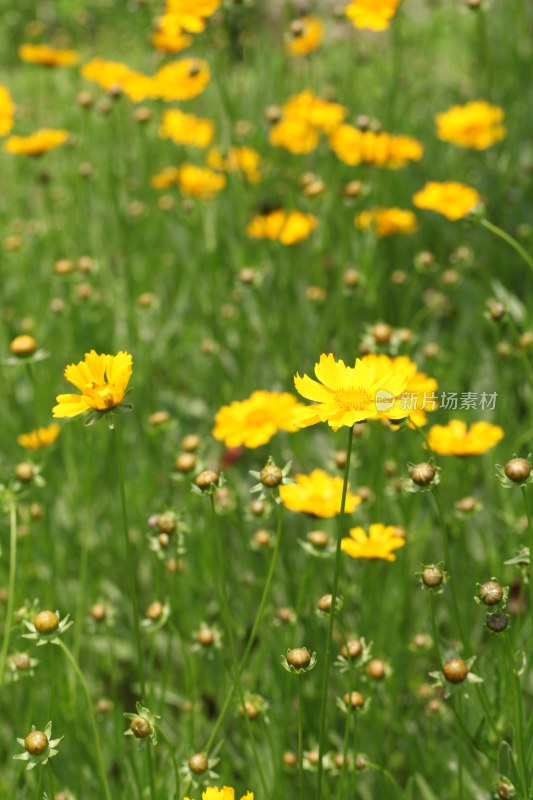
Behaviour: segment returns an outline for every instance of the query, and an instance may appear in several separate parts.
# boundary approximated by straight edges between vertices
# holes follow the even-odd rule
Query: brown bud
[[[31,336],[24,334],[16,337],[10,342],[10,350],[13,355],[21,357],[28,356],[34,353],[37,348],[37,341]]]
[[[294,615],[293,611],[289,608],[285,607],[281,607],[276,610],[276,618],[281,622],[286,624],[290,624],[294,619]]]
[[[33,478],[35,473],[33,467],[30,463],[26,462],[22,462],[17,464],[15,470],[15,475],[16,479],[22,483],[29,483]]]
[[[283,475],[281,469],[274,464],[268,464],[260,471],[260,480],[262,484],[268,488],[274,488],[280,485],[283,479]]]
[[[524,458],[513,458],[507,462],[504,469],[505,475],[512,481],[516,483],[521,483],[527,480],[530,475],[532,467],[528,460]]]
[[[427,486],[434,480],[436,473],[436,468],[432,465],[426,462],[422,462],[410,468],[409,473],[411,479],[416,485],[423,486]]]
[[[426,704],[426,710],[431,714],[437,714],[441,712],[443,707],[441,700],[437,698],[433,698]]]
[[[242,283],[247,284],[252,284],[255,278],[255,272],[254,268],[250,267],[245,267],[239,271],[239,279]]]
[[[150,733],[150,725],[147,719],[139,715],[134,717],[131,721],[130,725],[130,729],[136,738],[141,739],[148,737]]]
[[[455,505],[456,509],[460,512],[464,514],[468,514],[475,510],[477,503],[476,498],[468,496],[459,500]]]
[[[466,679],[469,669],[465,661],[459,658],[455,658],[446,662],[443,666],[442,670],[446,680],[452,683],[461,683]]]
[[[364,696],[361,692],[357,691],[352,691],[343,695],[343,701],[346,707],[351,706],[352,709],[361,708],[364,704],[365,700]]]
[[[343,186],[342,192],[345,197],[353,198],[357,198],[361,193],[363,189],[363,183],[359,180],[352,180]]]
[[[199,436],[195,434],[189,434],[184,436],[181,442],[181,446],[184,451],[188,452],[192,452],[197,450],[200,445],[201,441]]]
[[[373,326],[372,330],[372,334],[374,339],[377,344],[384,345],[389,343],[392,335],[392,330],[391,326],[386,323],[380,322]]]
[[[391,273],[390,278],[391,282],[396,285],[403,285],[407,282],[408,278],[408,274],[403,270],[395,270]]]
[[[324,531],[316,530],[317,531],[312,531],[307,534],[307,541],[315,548],[320,550],[325,548],[328,546],[330,539],[329,534]]]
[[[265,119],[271,124],[275,124],[281,120],[282,116],[282,111],[280,107],[273,105],[267,107],[264,113]]]
[[[331,594],[324,594],[319,600],[317,604],[317,608],[321,611],[325,613],[330,613],[332,606],[332,601],[333,599]]]
[[[177,526],[176,519],[175,515],[171,512],[166,512],[158,516],[156,524],[157,528],[161,533],[165,533],[171,535],[175,531]]]
[[[196,636],[197,642],[204,647],[209,647],[213,645],[215,641],[215,637],[214,633],[210,628],[206,627],[201,627]]]
[[[505,612],[501,611],[496,611],[486,616],[486,624],[488,628],[492,631],[497,633],[502,632],[508,627],[509,621],[509,616]]]
[[[17,670],[24,671],[30,668],[31,664],[31,660],[29,656],[25,653],[18,653],[13,656],[13,662]]]
[[[207,490],[213,485],[218,483],[219,477],[218,473],[212,470],[205,470],[196,477],[194,481],[195,485],[203,491]]]
[[[439,355],[440,349],[438,344],[434,342],[430,342],[424,347],[423,352],[424,357],[429,358],[434,358]]]
[[[374,680],[379,681],[383,679],[386,675],[386,664],[382,660],[378,659],[373,659],[369,661],[366,667],[366,671],[368,676]]]
[[[350,659],[354,660],[362,653],[363,649],[363,645],[359,640],[355,639],[348,639],[345,645],[341,649],[341,655],[346,659]]]
[[[284,766],[291,768],[297,767],[298,762],[298,758],[297,754],[292,751],[284,751],[282,758]]]
[[[362,754],[358,754],[356,757],[355,765],[357,770],[360,771],[364,770],[367,766],[368,762],[366,757]]]
[[[372,490],[366,486],[360,486],[355,490],[355,494],[364,502],[368,501],[372,498],[373,494]]]
[[[30,516],[32,520],[36,521],[40,520],[43,516],[43,510],[42,506],[38,503],[31,503],[29,510]]]
[[[249,508],[252,515],[258,517],[262,516],[265,512],[266,508],[264,502],[258,499],[251,502]]]
[[[312,750],[306,752],[306,757],[309,762],[312,766],[317,766],[319,763],[320,758],[318,750]]]
[[[49,610],[45,610],[38,613],[33,619],[33,624],[38,632],[44,634],[52,633],[54,631],[58,628],[60,620],[57,614]]]
[[[269,531],[264,529],[260,529],[255,531],[253,535],[253,539],[254,543],[261,547],[269,545],[271,538]]]
[[[45,752],[49,745],[49,740],[45,733],[35,730],[30,733],[25,737],[24,744],[26,751],[35,756],[40,755]]]
[[[479,597],[485,605],[490,606],[498,605],[502,601],[504,593],[501,585],[495,581],[488,581],[480,586],[479,593]]]
[[[155,412],[151,414],[148,420],[149,424],[154,427],[164,424],[170,421],[171,417],[170,413],[165,410],[161,410]]]
[[[360,274],[355,268],[349,268],[345,270],[343,277],[343,282],[346,288],[354,288],[359,285],[360,281]]]
[[[188,758],[188,764],[190,771],[196,774],[201,774],[207,771],[209,767],[208,759],[206,755],[198,753]]]
[[[146,617],[152,621],[156,621],[160,620],[163,615],[164,609],[163,605],[159,601],[155,601],[150,604],[146,610]]]
[[[255,704],[250,701],[245,701],[244,706],[240,705],[239,709],[239,713],[243,716],[247,716],[250,721],[254,720],[259,716],[260,712],[259,708]]]
[[[303,669],[309,666],[311,659],[311,654],[308,649],[304,647],[291,649],[287,655],[287,661],[289,665],[294,667],[297,669]]]
[[[424,585],[429,588],[435,588],[441,585],[444,579],[444,575],[441,569],[435,565],[429,565],[424,568],[421,574],[421,578]]]
[[[90,617],[97,622],[101,622],[105,620],[107,613],[106,606],[102,603],[96,603],[91,606],[90,611]]]
[[[151,120],[152,115],[152,111],[147,107],[141,106],[134,110],[133,117],[135,121],[142,124],[146,123]]]
[[[189,472],[195,469],[197,461],[196,456],[191,452],[186,452],[177,456],[175,462],[175,467],[176,471],[183,473]]]
[[[108,714],[112,709],[112,705],[111,701],[106,698],[100,698],[97,702],[95,708],[97,713],[102,714]]]

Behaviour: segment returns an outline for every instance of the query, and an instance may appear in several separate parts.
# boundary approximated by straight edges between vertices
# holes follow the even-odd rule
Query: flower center
[[[334,399],[337,405],[347,411],[361,411],[366,409],[373,399],[371,394],[364,388],[360,387],[350,387],[337,390],[334,395]]]
[[[111,386],[107,383],[98,385],[93,382],[86,387],[85,394],[93,400],[95,404],[95,407],[101,410],[111,408],[116,404]]]

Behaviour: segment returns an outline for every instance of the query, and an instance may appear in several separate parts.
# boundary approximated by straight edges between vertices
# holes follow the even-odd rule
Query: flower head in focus
[[[77,364],[69,364],[65,370],[65,378],[80,390],[82,394],[64,394],[56,396],[57,404],[53,409],[54,418],[74,417],[86,411],[106,412],[121,404],[126,392],[127,386],[132,373],[132,357],[129,353],[121,351],[116,355],[98,354],[93,350],[85,355],[85,359]]]

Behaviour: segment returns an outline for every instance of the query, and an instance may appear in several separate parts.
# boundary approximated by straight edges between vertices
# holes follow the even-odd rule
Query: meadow
[[[524,0],[271,0],[44,0],[16,3],[0,0],[0,699],[0,800],[528,800],[533,797],[533,584],[530,579],[533,410],[532,6]]]

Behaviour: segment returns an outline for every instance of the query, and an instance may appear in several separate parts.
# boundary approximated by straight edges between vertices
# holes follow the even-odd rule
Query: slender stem
[[[516,753],[516,759],[520,785],[520,790],[525,800],[529,797],[528,791],[527,768],[525,750],[522,701],[520,677],[517,670],[514,655],[511,646],[507,631],[501,634],[503,639],[511,676],[513,712],[514,746]]]
[[[54,800],[55,796],[54,783],[53,778],[53,774],[51,764],[49,760],[47,767],[48,771],[49,783],[51,795],[52,800]]]
[[[491,222],[483,218],[482,218],[479,223],[487,229],[503,240],[508,244],[518,253],[528,266],[533,273],[533,259],[521,245],[509,234]]]
[[[167,736],[163,730],[160,725],[156,724],[156,728],[161,737],[165,743],[171,758],[173,766],[175,776],[176,788],[176,797],[180,799],[180,781],[179,766],[172,746]]]
[[[129,528],[125,488],[124,474],[122,452],[119,436],[115,426],[112,431],[115,444],[117,467],[120,489],[123,523],[123,529],[126,549],[127,569],[129,577],[130,589],[130,596],[132,607],[135,639],[136,643],[139,678],[141,693],[141,699],[145,699],[146,692],[145,687],[144,665],[143,661],[140,628],[140,620],[131,546],[129,536]]]
[[[465,632],[461,615],[459,609],[458,601],[455,587],[454,574],[451,556],[447,526],[441,501],[438,487],[434,487],[432,493],[436,505],[439,518],[444,550],[446,566],[451,574],[450,587],[451,585],[452,605],[455,625],[464,648],[467,649],[467,638]]]
[[[398,783],[394,777],[387,769],[383,767],[378,764],[371,763],[367,763],[367,767],[383,775],[383,776],[391,785],[394,789],[396,796],[401,800],[402,796],[401,788]]]
[[[237,687],[237,683],[240,678],[245,667],[254,643],[256,635],[263,617],[264,612],[269,595],[272,582],[279,554],[281,542],[283,511],[283,507],[280,502],[278,506],[276,537],[275,545],[260,603],[252,629],[244,652],[231,687],[205,748],[207,754],[211,750],[219,730],[223,722]]]
[[[522,485],[521,489],[524,505],[527,520],[528,538],[530,561],[530,575],[531,577],[531,565],[533,562],[533,528],[531,514],[526,488]],[[530,609],[532,628],[532,636],[533,634],[533,581],[530,577],[529,583],[530,599],[529,606],[530,604]]]
[[[303,716],[302,711],[303,707],[302,692],[302,676],[297,676],[298,688],[298,753],[299,775],[299,800],[303,800],[304,796],[303,788],[304,784],[303,757]]]
[[[102,783],[106,800],[111,800],[111,795],[106,774],[104,761],[102,753],[94,709],[88,686],[84,676],[76,660],[68,648],[61,639],[58,638],[56,643],[62,650],[71,664],[81,685],[88,706],[91,723],[93,731],[96,755],[101,776]]]
[[[17,540],[17,524],[16,505],[14,499],[9,503],[10,549],[8,587],[7,605],[3,641],[0,657],[0,688],[4,682],[6,662],[8,653],[11,633],[11,629],[13,624],[16,574]]]
[[[431,623],[434,642],[435,651],[437,659],[438,668],[442,670],[442,659],[440,647],[439,633],[436,620],[435,607],[435,594],[430,588],[429,592],[430,598],[430,609]]]
[[[151,747],[149,745],[146,749],[146,757],[148,768],[150,791],[152,800],[156,800],[157,796],[155,788],[155,784],[154,769],[153,764]]]
[[[464,800],[463,762],[464,752],[464,732],[463,725],[458,725],[458,745],[457,749],[458,763],[458,796],[459,800]],[[462,694],[460,690],[457,696],[457,716],[462,722],[464,714]]]
[[[317,800],[321,800],[322,790],[323,758],[325,743],[325,738],[328,684],[331,656],[332,642],[341,559],[341,545],[344,529],[343,525],[346,501],[350,463],[353,439],[353,425],[349,429],[346,462],[342,493],[335,561],[334,575],[333,579],[331,611],[329,617],[323,678],[321,697],[321,704],[319,730],[319,757],[317,777],[317,790],[316,794]]]
[[[38,770],[39,774],[39,775],[37,783],[36,788],[35,800],[41,800],[42,797],[41,792],[42,783],[44,771],[42,769]]]

